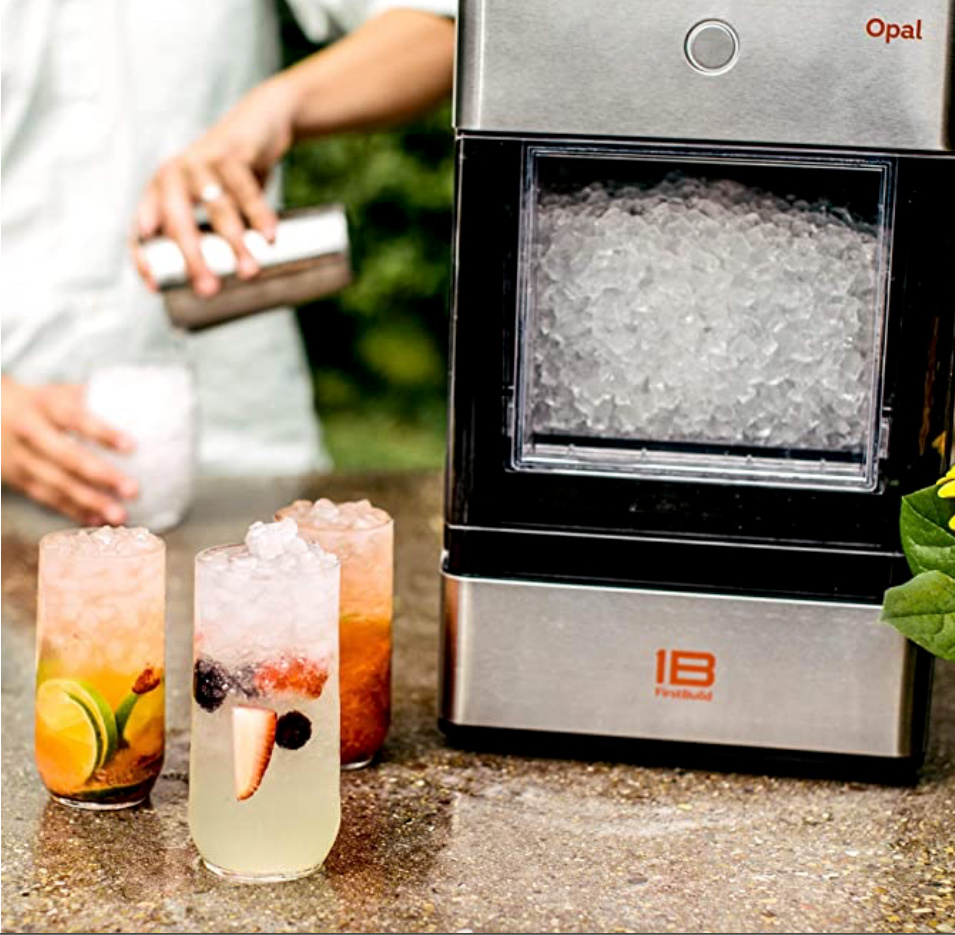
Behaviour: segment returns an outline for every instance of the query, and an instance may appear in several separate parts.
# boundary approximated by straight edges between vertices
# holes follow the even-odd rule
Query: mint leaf
[[[929,487],[903,497],[900,516],[900,530],[903,550],[914,575],[934,570],[942,572],[950,577],[955,577],[955,536],[948,527],[949,520],[955,511],[953,501],[938,497],[938,487]]]
[[[886,591],[881,619],[894,627],[911,640],[941,658],[955,661],[955,580],[940,571],[926,571],[904,584]]]

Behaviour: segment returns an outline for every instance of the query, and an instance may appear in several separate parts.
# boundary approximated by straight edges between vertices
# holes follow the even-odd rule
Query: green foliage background
[[[313,370],[316,406],[338,470],[377,470],[440,467],[444,449],[447,365],[447,302],[449,291],[453,155],[450,105],[446,105],[425,119],[395,131],[341,136],[296,146],[285,162],[285,203],[290,207],[337,201],[344,203],[349,221],[355,281],[339,295],[301,308],[298,314]],[[287,64],[316,50],[301,34],[287,10],[282,7],[283,45]]]

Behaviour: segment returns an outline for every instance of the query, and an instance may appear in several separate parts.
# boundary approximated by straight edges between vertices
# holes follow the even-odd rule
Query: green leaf
[[[882,621],[891,625],[914,642],[941,658],[955,661],[955,580],[940,571],[926,571],[904,584],[890,589],[885,594],[882,616]]]
[[[947,525],[955,510],[954,501],[938,497],[938,487],[932,486],[903,497],[900,516],[900,530],[903,549],[913,574],[918,574],[929,571],[938,571],[955,578],[955,536]]]

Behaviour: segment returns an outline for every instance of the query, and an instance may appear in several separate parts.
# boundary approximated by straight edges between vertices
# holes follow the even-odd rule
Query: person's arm
[[[433,14],[409,9],[394,9],[373,18],[323,52],[311,56],[273,79],[286,87],[292,103],[295,138],[380,127],[410,119],[434,107],[450,93],[452,84],[455,27],[453,21]]]
[[[82,445],[76,436],[89,439],[103,446],[121,451],[129,451],[135,446],[133,441],[92,415],[83,405],[83,387],[70,385],[27,386],[4,375],[2,379],[0,431],[2,442],[2,480],[37,501],[81,523],[91,525],[119,525],[126,521],[127,511],[118,498],[129,499],[137,495],[136,483]]]
[[[134,235],[134,253],[141,275],[150,282],[137,242],[162,232],[179,242],[194,289],[201,295],[215,294],[220,284],[202,260],[193,206],[202,202],[212,227],[230,243],[237,254],[239,276],[252,277],[259,269],[241,239],[247,224],[271,240],[278,219],[264,197],[262,185],[269,172],[295,140],[339,132],[382,127],[411,118],[433,107],[451,92],[455,27],[450,19],[411,9],[393,9],[374,17],[351,34],[253,89],[217,124],[179,156],[166,163],[151,180],[137,210]]]

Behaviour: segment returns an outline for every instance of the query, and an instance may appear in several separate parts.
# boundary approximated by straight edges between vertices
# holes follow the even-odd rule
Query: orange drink
[[[301,535],[337,555],[342,564],[340,625],[341,760],[343,768],[358,768],[369,764],[385,741],[390,721],[391,631],[393,608],[393,557],[394,525],[391,517],[365,500],[338,504],[326,499],[314,502],[300,500],[278,511],[276,518],[290,517],[296,520]]]
[[[53,797],[64,804],[93,809],[119,809],[145,800],[161,769],[164,749],[164,596],[165,547],[163,541],[143,528],[101,528],[54,532],[41,539],[38,581],[35,753],[38,772]]]

